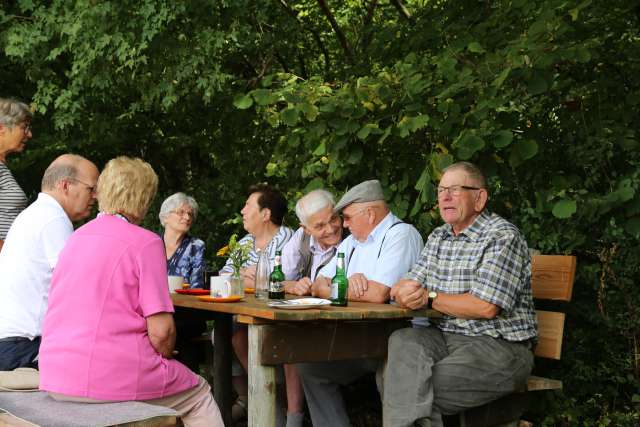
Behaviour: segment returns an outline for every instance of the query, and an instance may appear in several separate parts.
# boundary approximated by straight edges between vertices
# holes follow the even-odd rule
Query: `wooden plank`
[[[536,310],[536,314],[538,322],[538,343],[535,349],[534,354],[539,357],[549,358],[553,359],[560,360],[561,356],[565,315],[565,313]]]
[[[261,365],[260,356],[258,349],[262,347],[263,337],[265,325],[249,325],[249,352],[248,363],[251,368],[248,377],[249,380],[248,425],[254,427],[274,427],[276,420],[276,402],[275,395],[276,391],[275,370],[275,366]]]
[[[386,319],[420,317],[438,317],[442,315],[434,310],[421,309],[415,310],[404,309],[392,304],[385,304],[350,302],[348,307],[338,307],[328,306],[317,309],[295,310],[280,309],[268,307],[268,300],[260,300],[251,295],[246,295],[243,301],[232,303],[214,303],[201,301],[195,296],[176,294],[171,294],[174,306],[178,307],[196,309],[206,311],[243,315],[271,320],[286,321],[302,321],[326,319],[331,320]],[[287,296],[288,300],[296,297]]]
[[[571,300],[576,267],[576,256],[538,255],[532,256],[532,289],[534,298],[541,299],[565,301],[567,302]]]
[[[527,391],[532,391],[555,390],[559,390],[563,388],[562,381],[542,377],[534,376],[529,376],[527,383]]]
[[[357,358],[386,358],[388,337],[394,331],[398,329],[411,326],[410,321],[394,320],[372,320],[370,321],[318,321],[314,322],[277,324],[266,325],[262,327],[262,338],[260,350],[260,363],[272,365],[286,363],[315,362],[341,360]]]

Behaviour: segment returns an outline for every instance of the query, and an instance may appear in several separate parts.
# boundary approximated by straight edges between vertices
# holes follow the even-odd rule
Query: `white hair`
[[[310,192],[298,200],[295,207],[295,212],[302,225],[309,225],[308,222],[311,216],[328,206],[334,206],[335,204],[334,196],[326,190],[318,189]]]
[[[179,208],[185,204],[189,205],[193,211],[193,220],[195,221],[198,211],[198,205],[194,198],[185,194],[186,193],[178,192],[166,198],[163,202],[160,209],[159,216],[160,221],[162,226],[164,227],[166,218],[171,212]]]

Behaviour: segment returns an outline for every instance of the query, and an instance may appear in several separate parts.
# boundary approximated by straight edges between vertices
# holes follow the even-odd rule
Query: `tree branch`
[[[413,22],[413,19],[410,12],[402,2],[402,0],[390,0],[390,1],[396,8],[404,18],[412,22]]]
[[[278,2],[290,16],[291,16],[299,23],[302,28],[309,32],[310,32],[316,43],[320,49],[323,55],[325,63],[325,68],[326,72],[329,72],[330,64],[330,58],[329,53],[320,36],[317,31],[304,25],[304,24],[298,17],[296,12],[290,8],[286,1],[287,0],[278,0]]]
[[[348,62],[353,63],[353,55],[347,40],[345,36],[327,5],[325,0],[317,0],[320,7],[323,12],[329,21],[347,57]]]
[[[370,25],[373,19],[375,9],[378,3],[378,0],[372,0],[368,6],[367,10],[367,14],[363,21],[363,34],[361,42],[362,49],[363,53],[368,47],[371,41],[371,37],[372,33],[368,28]]]

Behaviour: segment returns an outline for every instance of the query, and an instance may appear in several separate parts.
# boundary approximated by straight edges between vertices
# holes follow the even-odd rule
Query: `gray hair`
[[[335,204],[334,196],[326,190],[318,189],[310,192],[298,200],[295,207],[295,212],[302,225],[309,225],[308,222],[311,216],[328,206],[334,206]]]
[[[462,161],[460,162],[454,163],[447,167],[443,170],[443,174],[449,171],[460,170],[464,171],[468,176],[472,180],[477,183],[480,188],[487,188],[487,181],[485,176],[481,169],[473,163],[469,162]]]
[[[77,177],[78,173],[78,164],[86,160],[84,157],[73,154],[67,154],[60,157],[50,164],[44,173],[41,183],[41,187],[42,191],[55,189],[56,185],[63,180],[69,178],[73,179]]]
[[[159,217],[162,226],[164,227],[166,218],[172,211],[174,211],[184,204],[190,206],[193,211],[193,220],[197,219],[198,208],[198,204],[194,198],[182,192],[178,192],[166,198],[163,202],[160,208]]]
[[[13,99],[0,98],[0,124],[12,128],[20,123],[30,122],[33,116],[27,104]]]

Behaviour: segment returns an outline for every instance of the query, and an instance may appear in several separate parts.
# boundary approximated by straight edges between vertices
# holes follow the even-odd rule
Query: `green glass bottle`
[[[344,252],[339,252],[337,256],[336,273],[331,282],[331,294],[330,298],[332,306],[341,306],[343,307],[348,305],[348,280],[346,276],[344,264],[345,264],[344,256]]]
[[[275,258],[275,263],[274,268],[270,275],[269,280],[269,287],[268,298],[271,299],[281,300],[285,298],[284,285],[283,283],[285,279],[284,273],[282,272],[281,263],[281,251],[276,251]]]

